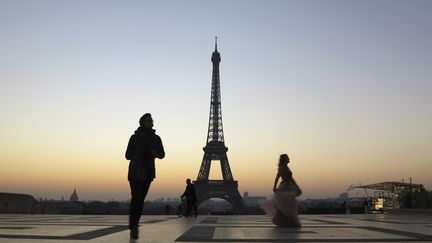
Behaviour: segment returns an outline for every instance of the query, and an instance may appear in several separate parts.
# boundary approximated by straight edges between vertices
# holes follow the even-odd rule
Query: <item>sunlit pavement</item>
[[[136,242],[432,242],[432,215],[391,215],[387,214],[375,215],[370,215],[301,215],[302,228],[298,229],[283,228],[275,227],[266,216],[218,216],[206,215],[195,218],[180,218],[170,215],[153,216],[143,215],[141,220],[140,237]],[[2,214],[0,218],[0,242],[130,242],[126,215],[24,215]]]

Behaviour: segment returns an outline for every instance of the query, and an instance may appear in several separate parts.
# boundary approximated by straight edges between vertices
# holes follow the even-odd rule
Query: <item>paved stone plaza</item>
[[[432,216],[426,215],[300,215],[303,226],[301,229],[292,229],[275,227],[266,216],[200,216],[196,218],[187,219],[174,216],[154,216],[142,215],[140,231],[140,238],[137,242],[432,242]],[[0,216],[0,242],[129,242],[129,232],[127,228],[127,216],[123,215],[116,216],[108,215],[19,215],[5,214]]]

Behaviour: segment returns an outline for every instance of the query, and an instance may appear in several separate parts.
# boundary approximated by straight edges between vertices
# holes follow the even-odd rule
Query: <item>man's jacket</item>
[[[197,197],[195,187],[193,184],[188,184],[185,190],[185,191],[182,196],[185,196],[189,200],[194,203],[198,202],[197,201]]]
[[[163,159],[165,155],[165,152],[163,147],[162,142],[159,136],[155,134],[155,130],[149,128],[139,127],[131,137],[128,144],[125,156],[127,160],[130,160],[128,172],[128,180],[143,181],[153,180],[155,177],[155,158]]]

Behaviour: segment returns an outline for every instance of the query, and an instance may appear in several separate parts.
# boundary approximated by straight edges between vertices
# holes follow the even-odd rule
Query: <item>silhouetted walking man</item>
[[[131,196],[132,196],[130,204],[129,221],[130,235],[131,239],[138,239],[138,231],[139,223],[145,198],[148,192],[151,183],[155,177],[155,158],[164,159],[165,154],[162,142],[159,136],[155,134],[155,130],[153,128],[153,120],[150,113],[146,113],[140,118],[139,122],[140,126],[131,137],[129,141],[125,156],[127,160],[130,160],[128,174],[128,178],[131,190]]]
[[[195,186],[192,184],[190,179],[187,179],[186,181],[187,185],[185,191],[182,195],[181,197],[186,197],[187,203],[186,213],[186,217],[191,216],[191,209],[192,207],[195,212],[195,218],[197,215],[197,206],[196,208],[197,197],[196,193]]]

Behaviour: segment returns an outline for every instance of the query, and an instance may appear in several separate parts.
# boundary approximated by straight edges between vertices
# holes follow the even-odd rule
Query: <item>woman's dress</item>
[[[272,217],[272,222],[276,225],[284,227],[301,227],[301,224],[298,218],[297,206],[297,202],[296,198],[300,192],[298,187],[292,178],[292,173],[287,166],[278,168],[280,177],[281,175],[282,182],[278,186],[276,191],[272,199],[261,204],[266,212],[266,214]]]

